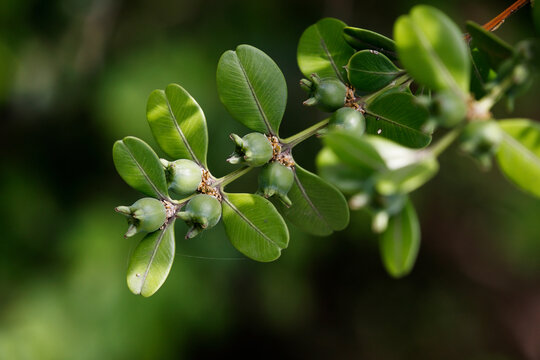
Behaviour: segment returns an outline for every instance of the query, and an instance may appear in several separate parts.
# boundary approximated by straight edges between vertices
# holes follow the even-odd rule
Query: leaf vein
[[[143,175],[147,182],[153,189],[156,193],[157,195],[163,199],[167,199],[167,197],[163,194],[159,190],[151,180],[148,175],[139,163],[132,153],[129,147],[123,142],[127,149],[128,149],[128,153],[140,171]]]
[[[305,189],[301,183],[297,175],[296,170],[294,170],[294,175],[295,181],[302,195],[305,199],[308,204],[312,209],[316,216],[320,218],[331,230],[333,228],[332,227],[325,218],[319,211],[312,201],[310,197],[308,195]]]
[[[378,118],[387,122],[391,124],[414,132],[424,136],[428,136],[419,130],[392,120],[382,115],[373,112],[369,110],[366,110],[366,114],[370,116]]]
[[[506,132],[504,132],[504,136],[505,140],[508,144],[519,152],[522,153],[533,162],[536,166],[540,167],[540,158],[532,151]]]
[[[169,113],[174,123],[176,129],[182,140],[184,144],[188,150],[192,158],[199,166],[203,167],[202,163],[200,161],[195,154],[183,132],[172,110],[168,97],[166,93],[164,93]]]
[[[316,25],[316,29],[319,36],[321,40],[321,46],[327,57],[338,78],[343,82],[345,83],[345,82],[336,64],[332,55],[329,50],[323,37],[319,29],[318,25]]]
[[[239,216],[254,230],[259,234],[268,242],[269,242],[274,245],[280,249],[282,249],[280,246],[264,233],[250,220],[237,208],[232,203],[226,196],[222,199],[228,204],[235,213]]]
[[[266,114],[263,109],[259,99],[247,74],[243,65],[235,51],[235,53],[236,57],[238,61],[239,66],[242,71],[243,74],[249,89],[255,102],[260,114],[261,114],[263,120],[268,131],[271,135],[275,135],[275,133],[268,119]]]
[[[141,287],[140,289],[142,293],[142,289],[144,286],[151,267],[160,245],[165,234],[171,224],[172,223],[167,223],[164,228],[159,235],[155,245],[152,251],[152,254],[148,262],[147,266],[143,275],[141,279]]]

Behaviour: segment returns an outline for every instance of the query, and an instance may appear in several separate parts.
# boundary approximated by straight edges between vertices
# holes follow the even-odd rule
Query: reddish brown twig
[[[488,22],[483,25],[483,28],[489,31],[494,31],[498,29],[505,21],[508,17],[521,8],[530,2],[530,0],[517,0],[510,6],[494,18]],[[465,40],[470,40],[470,34],[465,34]]]

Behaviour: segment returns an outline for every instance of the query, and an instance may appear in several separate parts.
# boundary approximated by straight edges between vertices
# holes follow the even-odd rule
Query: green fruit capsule
[[[199,165],[197,165],[194,161],[186,159],[182,159],[171,162],[161,159],[162,164],[164,165],[169,185],[169,189],[178,195],[183,196],[187,196],[193,194],[198,188],[202,180],[202,171]]]
[[[365,132],[366,126],[365,118],[361,112],[349,107],[342,107],[333,113],[329,121],[329,128],[331,129],[340,130],[353,133],[359,135],[361,135]]]
[[[437,124],[446,127],[452,127],[458,124],[464,120],[467,114],[467,104],[465,100],[453,91],[449,90],[444,90],[434,95],[430,108],[434,119]]]
[[[267,198],[276,195],[288,208],[293,204],[287,195],[291,188],[294,182],[294,175],[292,169],[276,161],[268,164],[264,165],[258,178],[259,184],[259,188],[258,193]]]
[[[346,100],[347,90],[346,85],[336,78],[321,78],[316,74],[311,74],[311,81],[304,79],[300,83],[302,88],[308,91],[310,96],[303,104],[307,106],[312,106],[316,105],[320,109],[327,112],[332,112],[344,106]]]
[[[204,194],[199,194],[191,199],[186,206],[185,210],[176,214],[177,217],[185,221],[190,227],[190,228],[186,235],[186,239],[194,237],[204,230],[211,228],[217,224],[220,220],[222,211],[221,204],[215,197]]]
[[[255,132],[246,135],[242,138],[235,134],[231,134],[230,137],[234,142],[236,146],[235,150],[231,156],[226,160],[233,164],[244,163],[253,167],[261,166],[267,163],[273,156],[273,147],[269,139],[264,134]]]
[[[128,217],[129,228],[124,236],[127,238],[141,232],[152,232],[158,230],[165,222],[167,218],[166,208],[161,201],[153,198],[142,198],[130,206],[119,206],[114,210]]]
[[[491,157],[495,154],[503,139],[503,132],[495,121],[489,120],[491,121],[475,121],[466,125],[460,138],[460,149],[474,158],[479,161],[483,168],[488,168],[491,166]]]

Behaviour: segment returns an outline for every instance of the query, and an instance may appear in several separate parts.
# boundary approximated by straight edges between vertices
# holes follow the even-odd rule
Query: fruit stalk
[[[288,138],[282,140],[283,145],[288,148],[291,149],[303,141],[316,134],[320,130],[327,126],[329,119],[325,119],[302,131]]]

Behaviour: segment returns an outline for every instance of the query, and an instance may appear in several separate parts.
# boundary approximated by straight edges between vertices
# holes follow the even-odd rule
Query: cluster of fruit
[[[185,238],[193,238],[203,230],[212,228],[220,221],[222,211],[220,194],[211,187],[207,191],[203,185],[208,181],[208,176],[204,176],[206,170],[190,159],[180,159],[170,162],[165,159],[160,159],[165,172],[169,192],[180,199],[192,196],[188,202],[184,211],[168,211],[168,208],[174,208],[174,205],[166,200],[159,200],[152,198],[144,198],[137,201],[132,206],[118,206],[116,211],[128,217],[128,230],[124,237],[130,237],[138,233],[152,232],[158,230],[173,216],[186,222],[190,228]],[[294,178],[292,167],[294,163],[282,159],[287,159],[279,149],[279,143],[273,142],[270,137],[258,132],[254,132],[246,135],[242,138],[235,134],[230,135],[235,144],[235,152],[226,160],[232,164],[241,164],[253,167],[262,167],[259,177],[259,188],[257,193],[268,199],[275,195],[286,207],[292,204],[287,195],[293,184]]]
[[[380,235],[381,258],[388,272],[395,277],[405,276],[413,267],[420,244],[419,221],[409,195],[428,181],[439,171],[438,156],[456,140],[462,150],[487,168],[494,157],[507,177],[525,191],[540,196],[538,185],[540,128],[528,119],[493,120],[490,110],[504,96],[510,102],[528,87],[538,64],[539,42],[535,40],[525,41],[513,48],[473,22],[466,25],[473,42],[465,42],[460,28],[440,11],[429,6],[417,6],[396,21],[393,40],[375,32],[348,26],[337,19],[325,18],[307,28],[300,38],[297,56],[299,67],[304,77],[299,84],[309,95],[304,104],[332,114],[327,118],[288,138],[281,138],[278,133],[287,102],[287,87],[282,72],[267,54],[249,45],[241,45],[222,54],[217,67],[217,86],[220,99],[231,116],[252,131],[244,136],[229,135],[236,148],[226,161],[242,166],[221,178],[213,177],[206,165],[208,137],[204,112],[187,91],[175,84],[151,94],[147,104],[147,118],[155,139],[165,154],[174,161],[160,160],[153,150],[141,140],[129,136],[115,143],[112,155],[119,174],[129,185],[150,197],[115,209],[128,217],[128,237],[140,232],[149,232],[134,250],[128,270],[128,285],[135,294],[152,295],[166,279],[174,257],[174,222],[178,217],[190,226],[185,238],[191,238],[222,221],[232,245],[252,260],[274,261],[288,245],[289,233],[285,219],[310,234],[324,236],[345,228],[349,221],[349,210],[366,209],[372,214],[372,230]],[[306,139],[321,133],[323,147],[315,159],[320,176],[302,168],[293,158],[293,148]],[[260,168],[257,194],[225,193],[225,186],[254,168]],[[432,145],[432,135],[438,127],[449,129]]]

